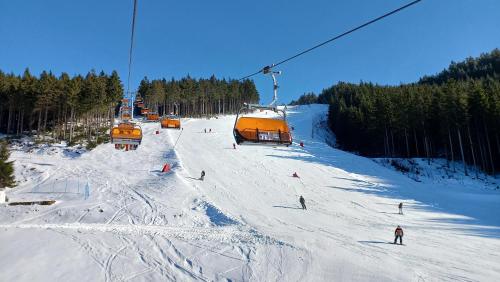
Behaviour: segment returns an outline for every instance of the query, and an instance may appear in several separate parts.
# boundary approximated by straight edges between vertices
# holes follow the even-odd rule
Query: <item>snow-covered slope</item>
[[[183,131],[160,130],[158,124],[142,124],[146,136],[137,151],[125,152],[114,150],[110,144],[102,145],[89,152],[78,152],[55,146],[28,151],[19,146],[12,154],[20,186],[8,192],[9,200],[54,199],[58,202],[51,206],[0,206],[0,281],[80,281],[84,280],[129,281],[175,280],[230,281],[497,281],[500,277],[500,193],[475,180],[456,182],[415,181],[371,160],[332,148],[324,140],[333,138],[315,126],[328,109],[323,104],[289,108],[289,120],[294,129],[294,142],[304,141],[305,146],[276,147],[240,146],[233,150],[232,126],[235,116],[183,120]],[[390,244],[396,225],[401,225],[405,231],[404,246]],[[160,170],[165,161],[173,165],[173,173],[162,174]],[[298,195],[304,195],[308,210],[299,209]],[[396,214],[399,201],[404,203],[404,215]],[[198,180],[202,169],[206,172],[205,181]],[[295,171],[301,178],[291,177]]]

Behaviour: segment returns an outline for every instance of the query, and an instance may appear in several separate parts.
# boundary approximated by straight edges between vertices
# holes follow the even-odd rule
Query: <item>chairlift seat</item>
[[[271,145],[288,145],[292,144],[292,137],[286,120],[268,118],[252,117],[238,117],[235,123],[233,133],[235,140],[238,145],[252,144]]]
[[[181,127],[181,125],[180,118],[176,116],[166,116],[161,119],[161,127],[164,128],[180,129]]]
[[[120,123],[119,125],[112,128],[111,133],[111,144],[128,145],[139,145],[142,140],[142,129],[138,126],[131,123]]]

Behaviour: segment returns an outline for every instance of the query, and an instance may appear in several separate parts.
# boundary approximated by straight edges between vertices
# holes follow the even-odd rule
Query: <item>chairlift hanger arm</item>
[[[269,106],[273,106],[276,107],[277,99],[277,92],[279,87],[277,81],[276,76],[281,74],[281,71],[273,71],[269,66],[265,67],[268,68],[267,71],[264,72],[264,74],[270,74],[273,80],[273,99]]]

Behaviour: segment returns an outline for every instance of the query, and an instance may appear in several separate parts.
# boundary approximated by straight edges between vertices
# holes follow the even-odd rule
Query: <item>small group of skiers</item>
[[[205,127],[204,132],[205,133],[207,133],[207,129]],[[210,127],[208,132],[211,133],[211,129]]]
[[[404,233],[402,228],[399,224],[395,230],[394,235],[395,235],[394,244],[397,244],[397,240],[399,239],[399,244],[402,245],[402,240]],[[305,200],[301,194],[299,198],[299,203],[300,203],[303,210],[307,210],[305,203]],[[399,214],[403,215],[403,204],[401,201],[398,206],[399,210]],[[293,177],[299,177],[296,172],[293,175]]]
[[[404,232],[403,234],[403,230],[399,224],[395,230],[395,235],[394,244],[398,244],[397,243],[398,238],[401,246],[402,244],[402,239]],[[403,215],[403,204],[401,201],[398,206],[399,211],[398,214]]]
[[[303,210],[307,210],[305,203],[305,200],[301,194],[299,198],[299,203],[300,203]],[[292,177],[296,178],[300,178],[297,173],[298,172],[294,172],[292,176]]]
[[[394,244],[398,244],[397,243],[398,238],[401,246],[402,244],[402,238],[404,234],[403,230],[399,224],[395,230],[394,235],[395,235]],[[303,210],[307,210],[304,197],[301,194],[299,198],[299,203],[300,203]],[[403,204],[402,202],[398,204],[399,214],[403,215]],[[205,173],[204,169],[203,171],[202,169],[200,179],[202,181],[204,181]],[[298,174],[294,171],[293,176],[294,177],[299,178]],[[235,144],[233,144],[233,148],[235,149]]]

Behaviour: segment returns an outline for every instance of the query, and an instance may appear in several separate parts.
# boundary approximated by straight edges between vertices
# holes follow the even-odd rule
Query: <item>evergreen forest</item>
[[[179,80],[171,79],[158,79],[149,81],[147,77],[142,80],[137,91],[137,96],[142,98],[146,107],[162,115],[167,114],[174,113],[184,117],[195,117],[210,116],[222,114],[234,114],[242,107],[243,103],[257,103],[259,100],[259,95],[253,81],[249,80],[242,80],[244,81],[219,79],[212,75],[209,79],[193,79],[189,75]]]
[[[363,82],[357,84],[341,82],[326,89],[314,100],[314,94],[307,93],[293,103],[297,104],[324,103],[329,105],[329,126],[335,134],[340,148],[373,157],[432,158],[445,158],[449,161],[463,161],[465,174],[477,173],[478,169],[491,175],[500,171],[500,50],[496,49],[491,52],[458,63],[452,62],[449,67],[436,75],[423,77],[418,82],[396,86],[384,86]],[[451,162],[451,168],[455,169],[455,163]],[[468,170],[472,165],[474,172]]]
[[[27,134],[36,136],[38,142],[66,141],[70,144],[86,143],[90,148],[109,139],[108,132],[113,122],[124,94],[123,86],[116,70],[109,74],[103,72],[97,73],[92,70],[84,76],[80,75],[71,76],[66,73],[56,76],[50,72],[43,71],[39,76],[34,76],[27,68],[22,75],[8,74],[0,71],[0,129],[0,133],[15,135]],[[195,117],[235,113],[246,102],[258,102],[259,96],[252,80],[243,81],[218,79],[213,76],[208,79],[194,79],[188,76],[178,80],[150,80],[143,78],[136,94],[144,99],[146,106],[162,115],[174,112],[183,116]]]

